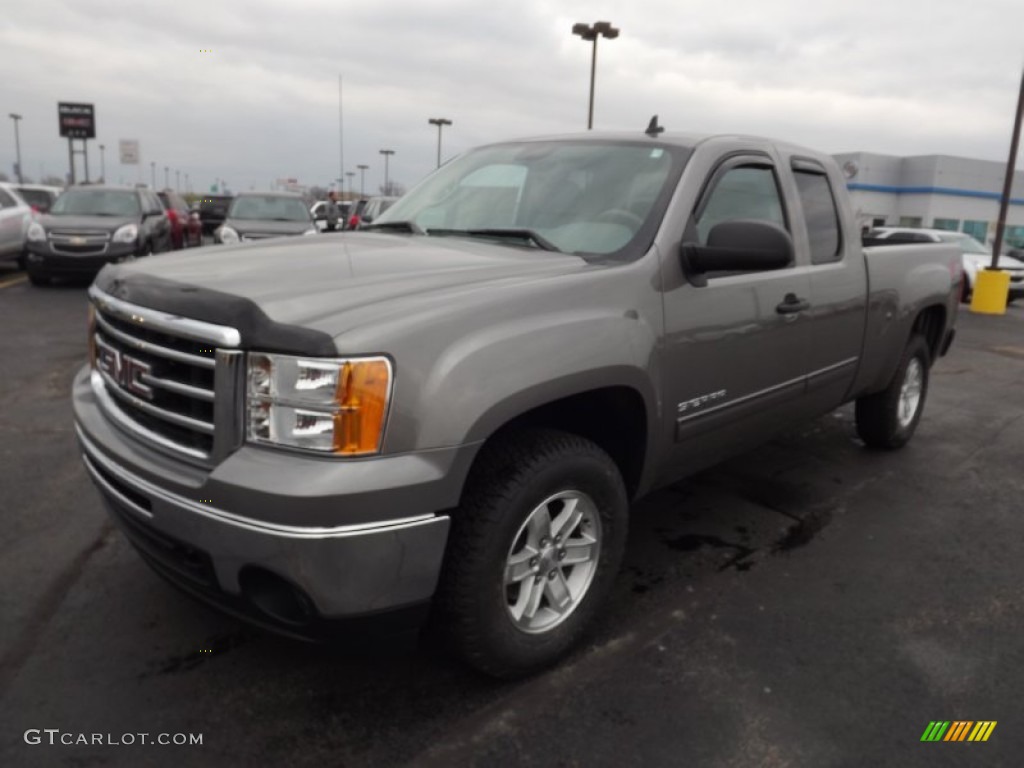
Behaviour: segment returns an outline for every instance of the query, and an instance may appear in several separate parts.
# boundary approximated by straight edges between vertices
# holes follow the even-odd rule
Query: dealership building
[[[994,241],[1002,190],[1005,180],[1005,163],[942,155],[902,157],[864,152],[834,154],[846,178],[854,209],[861,227],[886,226],[922,227],[966,232],[987,245]],[[1004,241],[1010,245],[1024,246],[1024,171],[1015,171]]]

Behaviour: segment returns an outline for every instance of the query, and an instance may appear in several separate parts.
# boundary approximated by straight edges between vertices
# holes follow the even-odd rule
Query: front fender
[[[420,415],[417,445],[438,447],[483,441],[510,420],[530,410],[571,395],[607,387],[628,387],[638,392],[644,403],[648,421],[648,435],[654,435],[661,404],[652,382],[656,380],[656,333],[635,310],[617,314],[593,310],[520,317],[467,334],[445,349],[421,384],[417,411]]]

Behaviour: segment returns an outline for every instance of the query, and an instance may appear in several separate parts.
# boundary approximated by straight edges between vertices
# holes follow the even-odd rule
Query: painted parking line
[[[19,284],[27,280],[27,276],[22,274],[13,277],[7,280],[0,281],[0,289],[8,287]]]

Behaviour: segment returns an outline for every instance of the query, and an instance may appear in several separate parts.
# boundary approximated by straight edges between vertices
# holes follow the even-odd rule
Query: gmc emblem
[[[142,377],[151,373],[151,365],[131,357],[110,346],[97,336],[96,340],[97,350],[97,367],[114,381],[123,389],[130,393],[149,400],[153,400],[153,390],[142,381]]]

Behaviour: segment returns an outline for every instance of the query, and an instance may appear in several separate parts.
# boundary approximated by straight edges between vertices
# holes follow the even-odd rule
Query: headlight
[[[230,227],[226,226],[221,226],[217,231],[218,241],[224,244],[231,244],[238,243],[240,239],[237,231]]]
[[[46,240],[46,232],[42,225],[37,222],[32,222],[29,227],[26,234],[28,240],[34,242],[41,242]]]
[[[390,396],[392,372],[390,362],[382,357],[347,359],[314,359],[252,352],[248,358],[247,383],[247,437],[252,442],[280,445],[342,455],[361,455],[377,453],[380,449]]]
[[[138,236],[138,227],[134,224],[127,224],[116,230],[111,240],[116,243],[134,243]]]
[[[303,232],[302,234],[305,236],[318,234],[318,230],[314,227]]]

